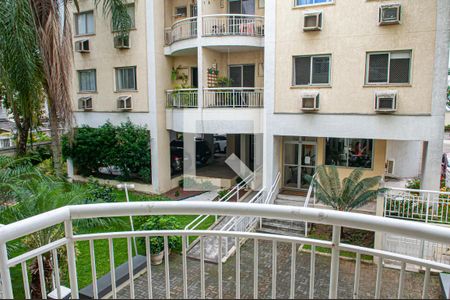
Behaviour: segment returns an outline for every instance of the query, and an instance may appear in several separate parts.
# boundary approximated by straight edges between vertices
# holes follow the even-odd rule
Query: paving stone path
[[[272,270],[272,243],[267,241],[260,241],[259,252],[259,298],[271,298]],[[277,298],[288,298],[290,289],[291,244],[279,243],[277,261]],[[253,298],[253,241],[249,241],[241,247],[241,298]],[[296,269],[296,298],[308,298],[310,267],[310,254],[298,251]],[[330,257],[316,255],[315,298],[328,298]],[[352,298],[355,263],[351,261],[341,260],[340,265],[338,297],[343,298]],[[376,265],[363,263],[361,267],[360,298],[374,298],[376,275]],[[172,298],[182,298],[182,259],[180,255],[172,254],[170,258],[170,281]],[[381,298],[396,298],[398,290],[399,271],[384,267],[381,294]],[[235,298],[235,280],[236,272],[234,255],[223,266],[223,298]],[[200,261],[188,259],[188,288],[189,298],[200,298]],[[404,298],[421,298],[424,274],[411,272],[406,272]],[[218,265],[205,262],[206,298],[218,298]],[[159,266],[152,266],[153,292],[153,298],[166,298],[164,264]],[[136,297],[141,299],[148,298],[147,273],[135,280],[135,291]],[[441,298],[441,294],[438,276],[431,275],[429,298]],[[129,298],[129,288],[125,287],[118,294],[118,298]]]

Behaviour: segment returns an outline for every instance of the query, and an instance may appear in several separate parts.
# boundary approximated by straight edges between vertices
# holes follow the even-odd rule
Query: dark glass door
[[[192,67],[191,70],[191,86],[194,88],[198,88],[198,68],[196,67]]]

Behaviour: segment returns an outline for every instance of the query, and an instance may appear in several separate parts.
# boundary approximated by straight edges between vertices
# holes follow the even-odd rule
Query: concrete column
[[[263,181],[264,185],[268,190],[273,183],[276,177],[278,172],[281,172],[280,159],[280,153],[282,137],[275,136],[266,134],[264,140],[264,149],[265,153],[264,158],[264,170]]]
[[[428,190],[439,190],[440,188],[441,162],[443,150],[443,145],[442,140],[432,140],[430,141],[424,142],[423,157],[423,162],[421,184],[421,188]]]
[[[170,75],[171,65],[168,60],[164,55],[162,50],[164,46],[164,1],[146,1],[147,57],[148,72],[147,77],[148,83],[149,121],[151,136],[151,158],[152,164],[151,168],[152,174],[152,183],[154,192],[158,194],[165,192],[171,189],[170,150],[170,142],[169,133],[166,129],[165,110],[165,90],[171,86]]]
[[[74,166],[73,161],[70,157],[66,162],[67,166],[67,175],[69,182],[71,182],[73,181],[74,173]]]
[[[240,152],[241,156],[240,158],[248,167],[249,163],[249,136],[245,134],[241,134],[240,137]]]

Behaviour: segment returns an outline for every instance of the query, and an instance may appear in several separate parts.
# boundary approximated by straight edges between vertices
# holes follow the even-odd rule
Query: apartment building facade
[[[336,164],[343,175],[358,167],[365,168],[367,175],[410,177],[422,176],[424,188],[435,189],[439,187],[447,80],[449,3],[445,0],[419,1],[391,0],[294,0],[290,1],[258,0],[157,0],[153,1],[137,0],[129,1],[129,13],[135,25],[127,38],[118,36],[100,11],[95,10],[92,1],[82,0],[79,12],[74,11],[75,45],[74,105],[78,125],[98,126],[109,120],[115,123],[128,120],[148,127],[151,133],[152,165],[152,185],[155,192],[168,191],[174,183],[171,167],[170,143],[183,136],[185,141],[200,135],[213,147],[214,134],[227,135],[226,158],[234,153],[253,169],[263,164],[265,186],[270,186],[280,171],[282,188],[296,190],[308,189],[307,175],[313,175],[317,165]]]

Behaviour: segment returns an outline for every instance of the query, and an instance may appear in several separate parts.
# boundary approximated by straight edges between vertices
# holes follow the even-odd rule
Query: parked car
[[[223,135],[215,135],[214,138],[214,152],[216,153],[218,152],[225,153],[227,149],[227,137]]]
[[[174,140],[170,143],[171,157],[171,165],[172,173],[181,172],[184,164],[191,161],[190,157],[184,157],[184,145],[183,141]],[[206,141],[202,139],[196,139],[196,163],[200,165],[204,165],[208,163],[209,159],[212,157],[212,153]]]

